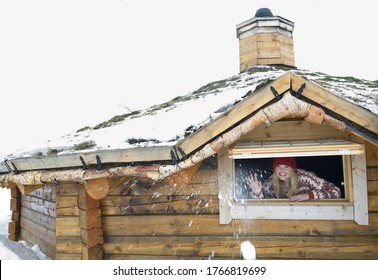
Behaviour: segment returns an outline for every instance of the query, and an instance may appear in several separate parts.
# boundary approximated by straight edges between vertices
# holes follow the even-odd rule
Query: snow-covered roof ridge
[[[378,115],[378,89],[377,82],[357,79],[349,77],[335,77],[321,73],[304,70],[293,70],[271,66],[258,66],[246,71],[222,80],[211,82],[193,92],[186,95],[182,95],[161,104],[155,105],[145,110],[134,111],[123,115],[118,115],[93,127],[85,127],[71,134],[43,143],[38,146],[20,150],[7,157],[12,158],[80,153],[97,150],[107,150],[124,149],[136,147],[167,146],[172,146],[185,137],[207,124],[264,85],[282,75],[289,70],[318,84],[336,94],[373,112]]]
[[[319,72],[314,72],[307,70],[292,70],[297,74],[309,80],[314,82],[337,95],[362,107],[378,115],[378,80],[374,81],[347,76],[334,76]]]

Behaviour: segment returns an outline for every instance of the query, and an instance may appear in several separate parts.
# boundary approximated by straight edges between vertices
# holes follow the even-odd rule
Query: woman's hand
[[[289,201],[296,201],[296,202],[309,200],[310,198],[309,194],[307,193],[305,194],[298,194],[293,196],[289,198]]]
[[[261,181],[259,181],[256,172],[255,174],[251,174],[251,176],[247,178],[247,182],[249,185],[249,186],[253,193],[258,194],[260,193],[262,189],[262,185]]]

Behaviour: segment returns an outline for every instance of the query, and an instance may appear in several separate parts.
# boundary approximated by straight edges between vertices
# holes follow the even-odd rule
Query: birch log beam
[[[159,169],[160,173],[166,177],[180,171],[180,170],[188,168],[213,155],[220,151],[221,147],[227,147],[234,143],[261,124],[264,123],[268,125],[281,119],[286,118],[302,118],[311,123],[331,125],[339,130],[345,130],[346,124],[325,114],[324,110],[296,98],[289,93],[285,93],[282,99],[271,105],[261,110],[229,131],[224,133],[216,139],[202,148],[186,160],[181,162],[176,165],[171,165],[161,166]]]

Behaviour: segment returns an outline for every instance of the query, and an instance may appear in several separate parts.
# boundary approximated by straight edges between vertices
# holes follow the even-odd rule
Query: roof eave
[[[61,155],[49,156],[45,156],[25,157],[10,159],[0,163],[0,173],[48,169],[56,169],[81,167],[85,168],[85,166],[95,166],[99,163],[104,164],[115,164],[115,165],[149,162],[170,161],[171,159],[170,153],[174,146],[153,146],[151,147],[137,147],[124,149],[108,150],[100,150]]]

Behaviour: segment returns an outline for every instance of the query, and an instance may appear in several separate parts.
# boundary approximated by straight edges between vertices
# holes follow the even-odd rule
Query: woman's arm
[[[322,178],[318,177],[314,174],[303,170],[298,170],[298,191],[303,194],[307,189],[307,194],[309,195],[309,199],[333,199],[341,197],[341,192],[339,188],[335,185]]]

